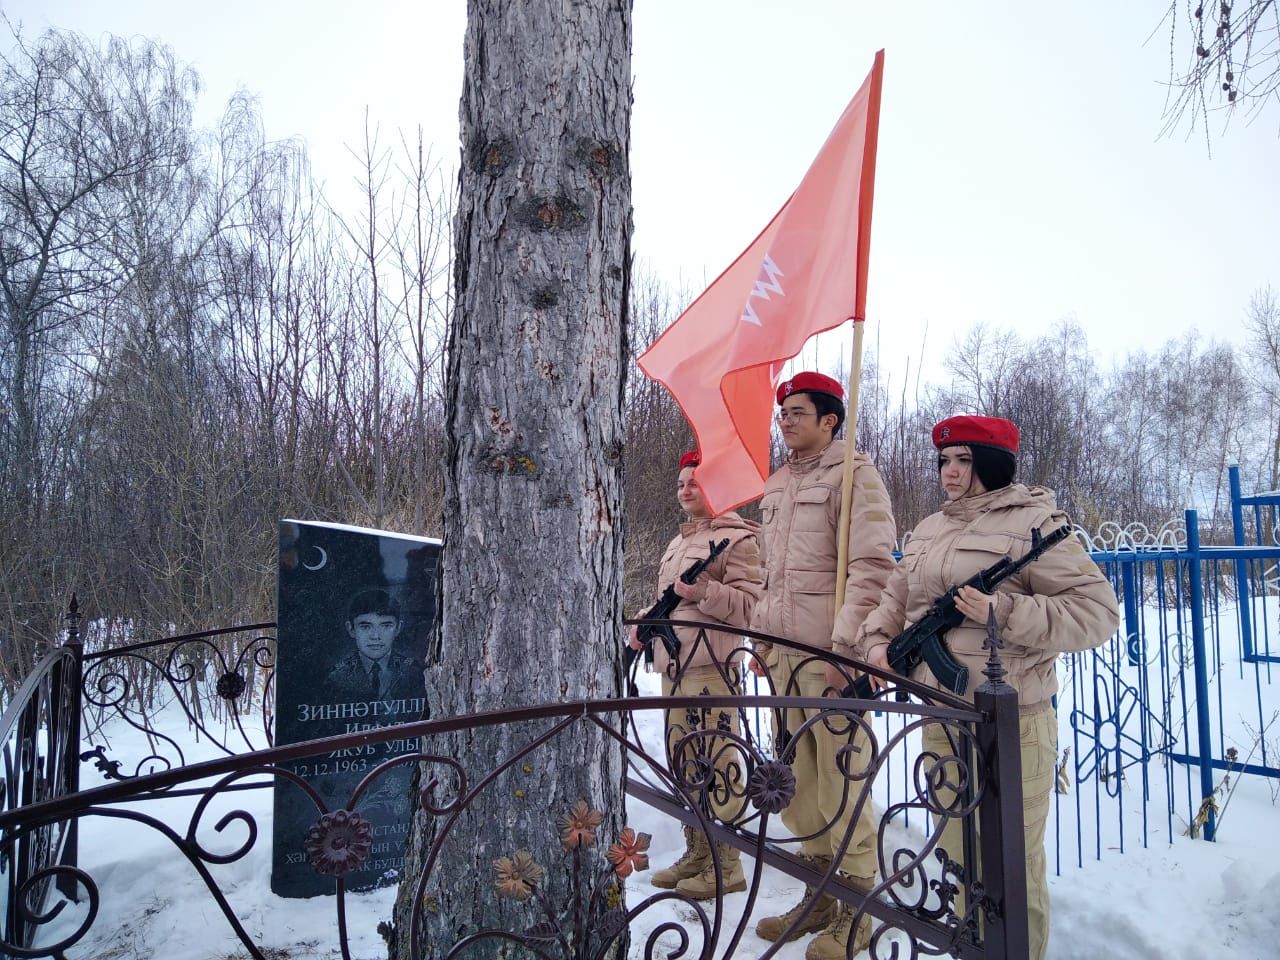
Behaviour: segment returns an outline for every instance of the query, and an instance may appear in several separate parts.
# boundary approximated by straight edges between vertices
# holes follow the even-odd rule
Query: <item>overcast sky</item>
[[[1171,54],[1164,0],[954,3],[635,0],[633,190],[637,254],[668,280],[702,289],[750,242],[791,192],[882,46],[886,57],[868,308],[868,334],[892,367],[925,351],[927,370],[938,371],[957,334],[981,320],[1031,336],[1050,331],[1061,318],[1075,318],[1103,363],[1192,330],[1238,342],[1249,299],[1261,287],[1280,288],[1280,106],[1254,120],[1212,121],[1212,157],[1203,132],[1160,136]],[[0,5],[30,33],[55,25],[88,34],[146,35],[160,39],[200,72],[205,84],[199,119],[211,125],[231,92],[242,87],[258,96],[270,137],[301,136],[334,199],[351,188],[352,166],[343,145],[360,140],[366,105],[387,139],[420,123],[448,166],[456,163],[465,4],[459,0],[353,3],[348,0],[225,0],[215,5],[167,0],[24,0]]]

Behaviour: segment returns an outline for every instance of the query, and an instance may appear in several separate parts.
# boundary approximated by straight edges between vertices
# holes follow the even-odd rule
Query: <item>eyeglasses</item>
[[[777,413],[774,418],[776,423],[780,425],[798,422],[803,418],[809,416],[818,417],[817,412],[799,411],[792,411],[782,410]]]

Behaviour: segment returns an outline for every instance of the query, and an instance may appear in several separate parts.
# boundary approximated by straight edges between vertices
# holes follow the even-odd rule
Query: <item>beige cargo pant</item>
[[[1050,907],[1047,880],[1047,863],[1044,840],[1050,797],[1055,781],[1057,748],[1057,719],[1055,711],[1051,708],[1020,717],[1020,734],[1030,956],[1031,960],[1044,960],[1049,937]],[[964,864],[962,823],[952,818],[944,827],[939,843],[953,861]],[[950,756],[954,753],[944,727],[932,723],[924,730],[924,748],[941,756]],[[954,799],[954,792],[945,789],[939,791],[939,799],[945,804]]]
[[[869,781],[846,779],[837,766],[837,750],[861,740],[863,749],[849,754],[848,769],[855,774],[865,770],[869,759],[865,737],[854,737],[848,720],[839,715],[830,717],[834,732],[823,720],[797,735],[804,721],[819,713],[811,710],[787,709],[782,722],[792,739],[788,749],[795,749],[792,767],[797,786],[795,797],[780,815],[784,824],[795,836],[819,835],[801,843],[801,854],[833,858],[849,833],[849,842],[838,869],[865,886],[873,884],[876,872],[875,817],[869,795],[856,821],[853,814],[864,788],[869,789]],[[770,669],[777,694],[820,698],[827,685],[822,663],[775,647],[770,660]],[[775,714],[775,741],[779,743],[778,718]]]
[[[701,782],[706,776],[696,770],[701,763],[711,764],[717,772],[706,791],[710,810],[720,821],[731,824],[745,812],[745,758],[735,740],[729,737],[694,737],[683,741],[686,735],[695,730],[715,731],[720,730],[736,735],[740,729],[738,711],[727,706],[701,709],[668,710],[665,716],[666,744],[669,763],[678,783]],[[741,696],[741,666],[730,666],[724,669],[730,680],[738,680],[737,685],[728,682],[715,666],[688,668],[674,684],[665,671],[661,675],[662,696]]]

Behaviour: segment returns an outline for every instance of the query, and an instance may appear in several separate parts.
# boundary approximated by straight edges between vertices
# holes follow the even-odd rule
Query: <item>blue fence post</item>
[[[1238,614],[1245,662],[1255,662],[1251,617],[1251,596],[1249,586],[1247,561],[1241,558],[1234,561],[1237,594]],[[1238,546],[1245,545],[1239,464],[1231,464],[1228,469],[1234,544]]]
[[[1188,589],[1194,662],[1198,751],[1201,786],[1201,808],[1213,796],[1212,750],[1208,685],[1208,669],[1204,629],[1203,587],[1197,510],[1186,510],[1185,515],[1187,542]],[[1212,806],[1207,806],[1203,834],[1206,840],[1213,841],[1216,827],[1216,815]]]
[[[1143,661],[1142,638],[1137,591],[1135,563],[1118,561],[1120,567],[1123,597],[1123,609],[1125,633],[1125,643],[1129,665],[1140,666]]]

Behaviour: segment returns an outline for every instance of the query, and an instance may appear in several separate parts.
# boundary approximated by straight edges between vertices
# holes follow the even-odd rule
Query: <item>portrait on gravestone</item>
[[[434,619],[439,541],[358,527],[286,520],[281,522],[278,611],[276,745],[285,745],[429,718],[423,677],[423,661]],[[346,807],[363,778],[385,761],[417,751],[415,738],[398,738],[394,741],[317,754],[289,765],[319,796],[323,809],[299,786],[279,777],[275,788],[272,890],[282,896],[304,897],[334,892],[334,879],[317,870],[307,836],[322,814]],[[344,875],[347,889],[360,890],[395,882],[401,865],[410,812],[409,785],[413,764],[404,764],[385,771],[363,791],[352,809],[372,825],[372,847],[360,868]]]
[[[338,702],[368,699],[385,701],[421,697],[422,665],[421,659],[395,651],[395,645],[403,626],[400,605],[391,593],[381,588],[362,589],[352,597],[348,605],[344,628],[352,643],[351,649],[332,668],[325,679],[323,690],[328,700]]]

